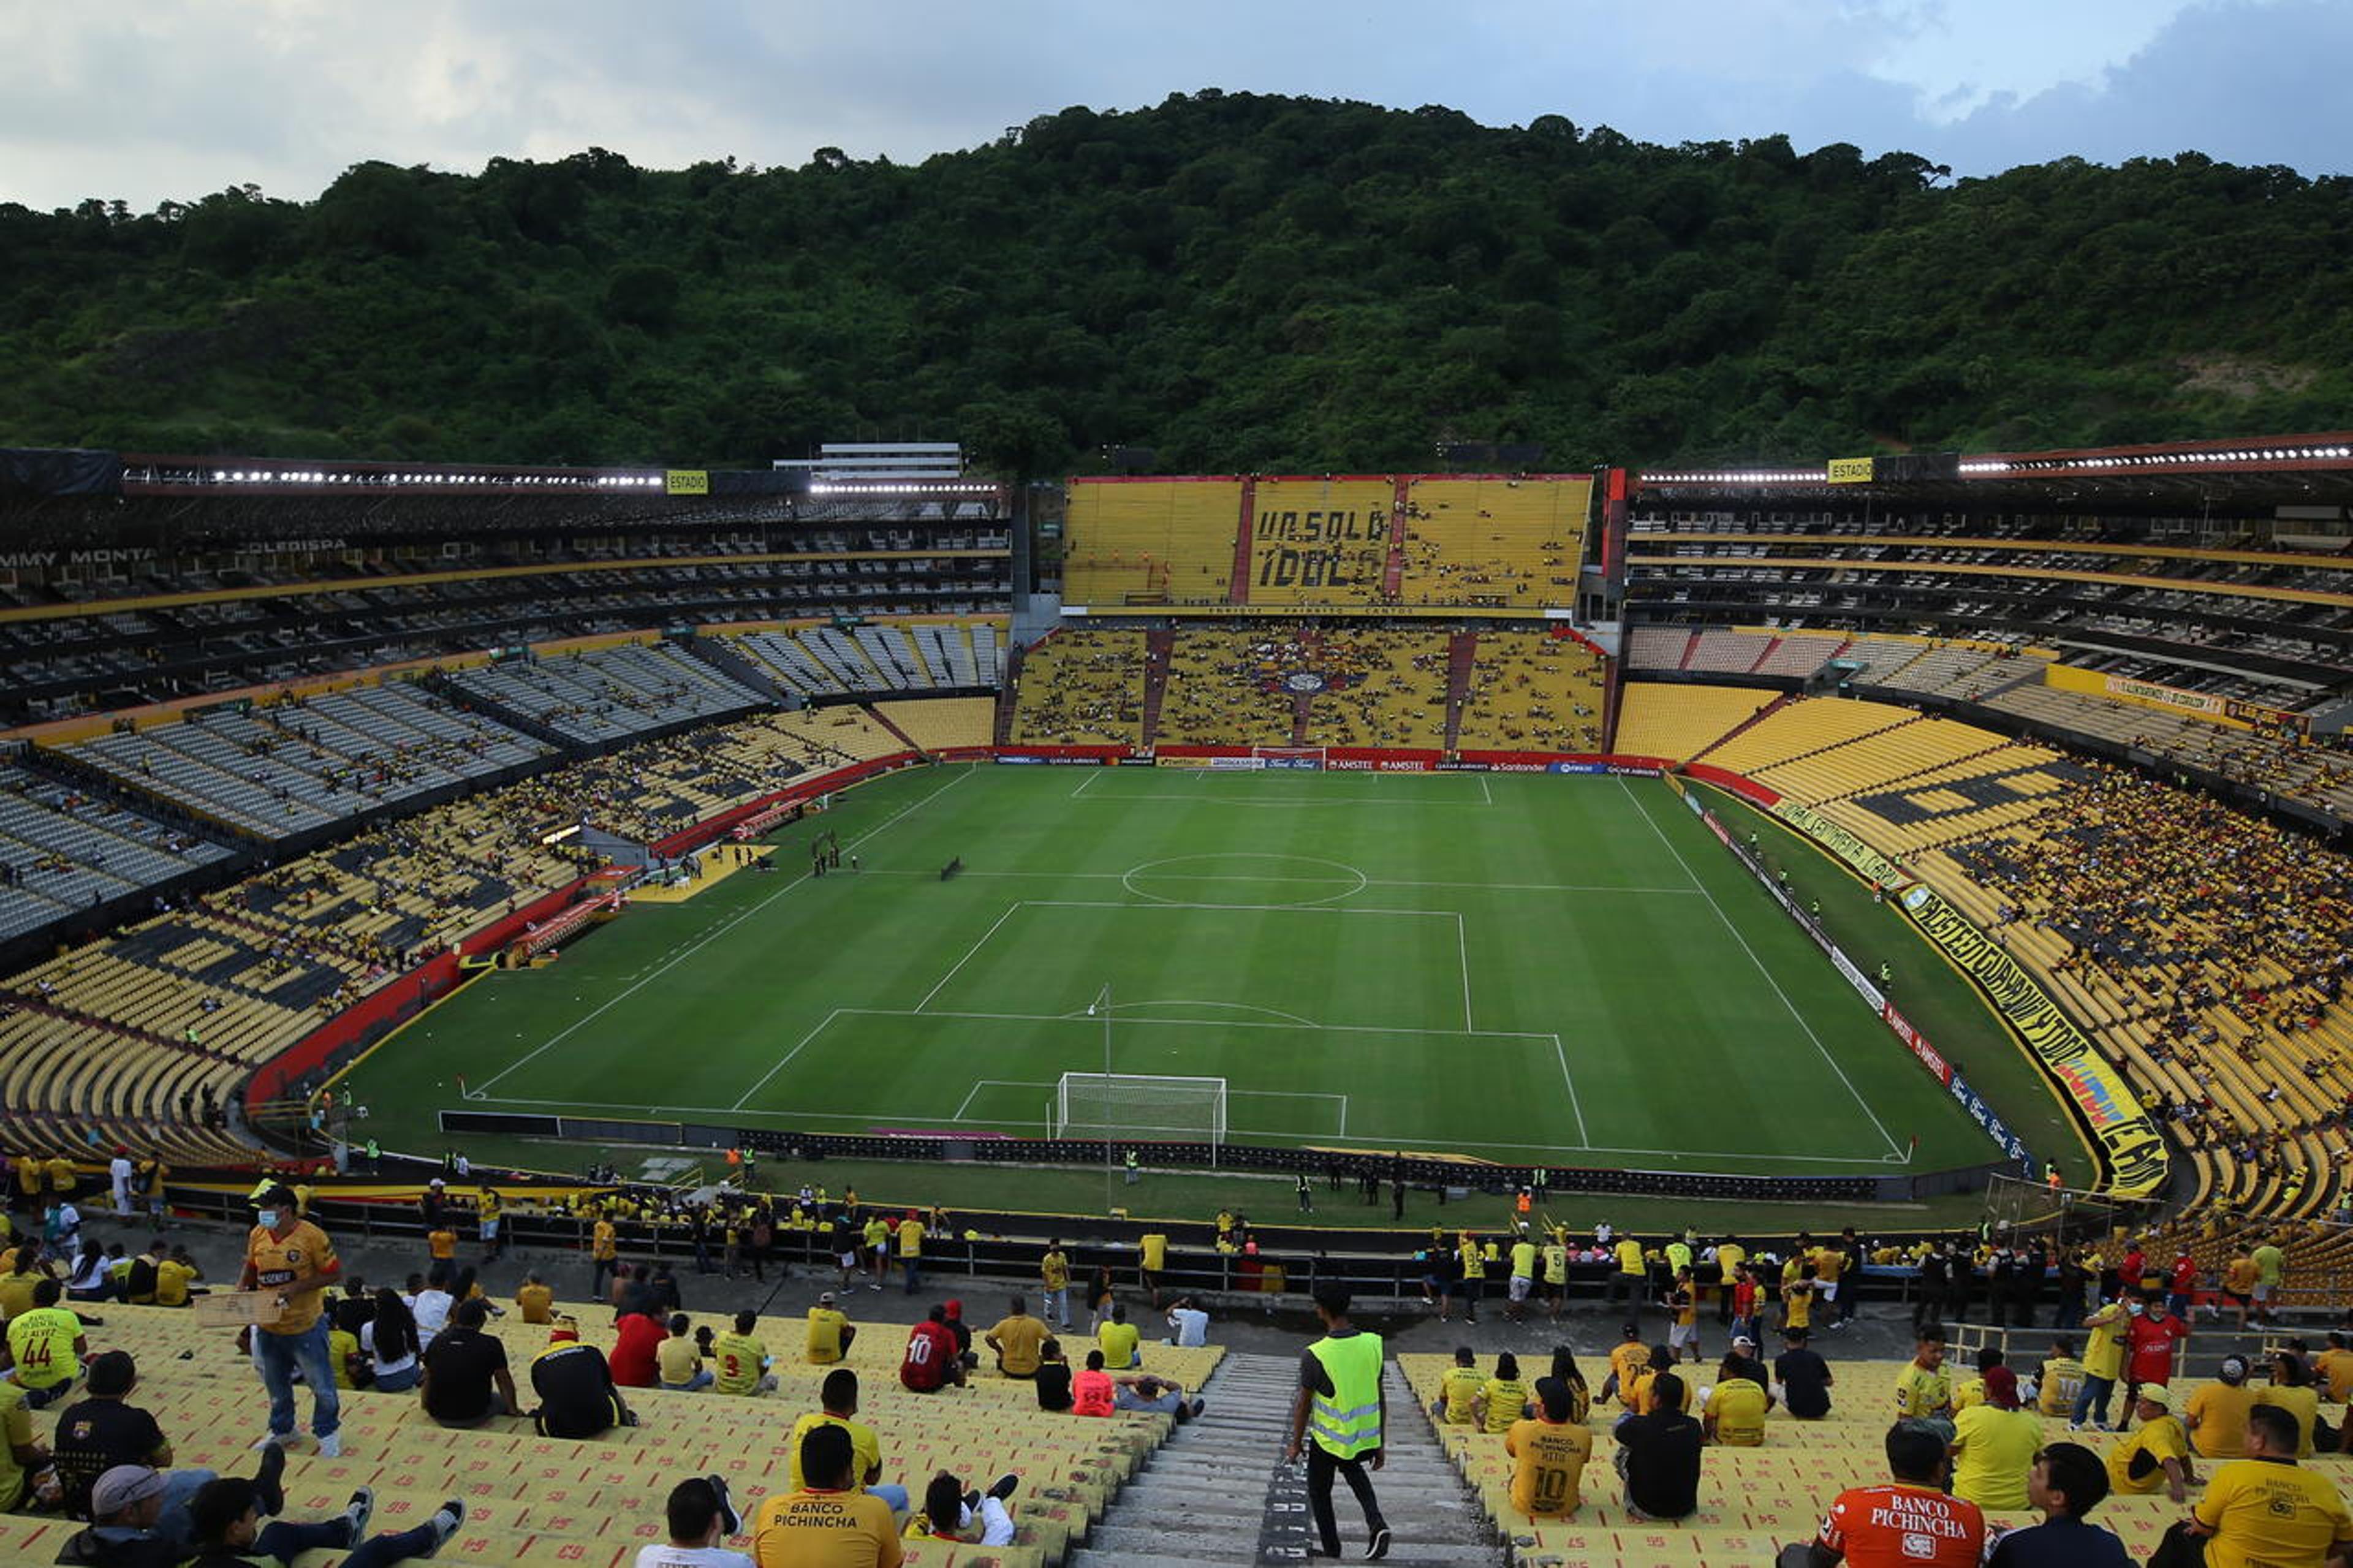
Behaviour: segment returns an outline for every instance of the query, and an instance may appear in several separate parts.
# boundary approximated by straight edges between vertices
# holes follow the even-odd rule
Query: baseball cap
[[[2167,1385],[2159,1384],[2142,1384],[2137,1392],[2137,1399],[2155,1405],[2161,1409],[2170,1412],[2173,1406],[2172,1393]]]
[[[93,1517],[102,1518],[118,1515],[149,1499],[161,1496],[167,1488],[162,1474],[148,1466],[125,1465],[111,1468],[100,1476],[91,1488],[90,1503]]]
[[[836,1302],[836,1295],[830,1291],[820,1293],[818,1300],[819,1306],[833,1306]]]
[[[101,1352],[91,1359],[87,1367],[87,1389],[90,1394],[98,1396],[119,1396],[128,1393],[135,1382],[135,1363],[130,1352],[117,1350]]]
[[[443,1178],[436,1177],[429,1180],[428,1186],[433,1187],[442,1187],[447,1184]]]
[[[1755,1349],[1757,1342],[1749,1336],[1744,1335],[1735,1336],[1731,1342],[1735,1347],[1745,1346]]]
[[[2249,1363],[2244,1357],[2234,1354],[2224,1358],[2219,1366],[2219,1376],[2223,1383],[2234,1385],[2243,1383],[2249,1373]]]

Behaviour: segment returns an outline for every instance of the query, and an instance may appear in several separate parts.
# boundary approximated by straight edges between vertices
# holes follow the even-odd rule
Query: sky
[[[820,146],[906,162],[991,141],[1011,127],[1071,105],[1131,110],[1205,88],[1451,107],[1494,126],[1550,114],[1664,143],[1787,133],[1801,152],[1830,142],[1917,153],[1965,177],[2073,154],[2103,163],[2195,150],[2231,163],[2286,164],[2310,175],[2353,173],[2352,0],[1457,0],[1449,5],[1387,0],[1185,0],[1180,5],[1115,0],[669,0],[661,5],[596,0],[0,0],[0,198],[42,209],[119,197],[138,210],[251,183],[273,196],[309,200],[351,163],[372,159],[470,174],[492,157],[556,158],[596,144],[656,168],[732,155],[745,163],[800,165]]]

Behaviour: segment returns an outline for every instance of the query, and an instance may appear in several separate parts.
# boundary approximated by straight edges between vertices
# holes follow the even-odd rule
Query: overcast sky
[[[1192,0],[1142,5],[1133,0],[670,0],[662,5],[579,0],[0,0],[0,199],[45,208],[119,196],[140,209],[250,182],[274,195],[309,199],[350,163],[370,158],[472,173],[491,156],[555,158],[594,144],[661,168],[728,154],[756,164],[801,163],[820,145],[906,161],[991,140],[1007,127],[1072,104],[1131,109],[1205,87],[1453,107],[1498,126],[1551,113],[1664,142],[1788,133],[1802,151],[1832,141],[1916,152],[1969,175],[2074,153],[2101,162],[2196,149],[2223,160],[2339,174],[2353,167],[2353,0],[1459,0],[1451,5],[1381,0]]]

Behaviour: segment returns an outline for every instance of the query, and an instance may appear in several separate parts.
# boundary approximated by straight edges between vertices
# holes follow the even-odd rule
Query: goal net
[[[1325,748],[1319,747],[1252,746],[1251,755],[1261,769],[1292,769],[1320,771],[1325,767]]]
[[[1224,1078],[1066,1072],[1058,1081],[1052,1103],[1050,1131],[1055,1138],[1101,1138],[1115,1141],[1126,1135],[1160,1141],[1202,1142],[1220,1150],[1227,1133],[1228,1088]]]

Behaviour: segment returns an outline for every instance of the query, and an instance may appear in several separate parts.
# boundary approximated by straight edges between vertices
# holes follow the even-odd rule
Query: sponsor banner
[[[1918,1033],[1891,1003],[1883,1007],[1883,1017],[1888,1026],[1912,1051],[1940,1084],[1947,1084],[1952,1075],[1950,1067],[1925,1037]]]
[[[1698,813],[1703,822],[1720,843],[1728,848],[1734,847],[1733,841],[1726,831],[1712,813],[1702,811]]]
[[[998,765],[1035,765],[1042,763],[1046,759],[1030,755],[1018,755],[1000,752],[996,756],[995,761]]]
[[[1669,788],[1679,797],[1689,803],[1693,798],[1682,778],[1671,770],[1662,773]]]
[[[2308,732],[2309,716],[2279,710],[2261,704],[2233,699],[2225,700],[2226,716],[2250,724],[2268,728],[2290,730],[2299,734]]]
[[[1678,796],[1692,813],[1704,821],[1712,820],[1712,815],[1699,800],[1687,793],[1679,792]],[[1724,842],[1730,843],[1729,837],[1725,837]]]
[[[2018,1139],[1958,1073],[1955,1071],[1947,1081],[1947,1089],[1986,1133],[2010,1158],[2021,1162],[2029,1176],[2034,1173],[2034,1163],[2021,1141]]]
[[[2151,682],[2116,676],[2105,677],[2104,685],[2109,694],[2146,704],[2181,710],[2227,716],[2228,703],[2219,697],[2183,690]]]
[[[1267,759],[1251,756],[1216,756],[1206,759],[1207,767],[1214,771],[1262,771],[1268,764]]]
[[[1830,484],[1869,484],[1875,479],[1875,458],[1871,457],[1831,459],[1828,462],[1827,479]]]
[[[1834,965],[1854,989],[1883,1017],[1887,1005],[1885,996],[1878,988],[1846,954],[1833,944],[1828,944],[1827,950]]]
[[[1428,773],[1433,771],[1434,765],[1430,761],[1419,759],[1380,759],[1375,764],[1377,771],[1384,773]],[[1312,767],[1317,765],[1311,762],[1294,762],[1292,765]]]
[[[707,470],[667,470],[665,474],[665,491],[670,495],[708,495],[710,491],[710,478]]]
[[[1865,879],[1882,887],[1896,890],[1912,880],[1896,864],[1850,830],[1819,812],[1785,796],[1771,806],[1772,813],[1831,851]]]
[[[1447,772],[1483,773],[1492,771],[1493,764],[1480,762],[1442,761],[1435,764],[1435,771]]]
[[[1048,765],[1056,766],[1083,765],[1088,766],[1101,766],[1117,759],[1089,755],[1053,755],[1042,759]]]
[[[1552,773],[1571,774],[1604,774],[1609,771],[1608,764],[1598,763],[1556,763],[1546,765],[1546,771]]]
[[[1268,756],[1257,760],[1265,770],[1323,771],[1324,759],[1313,757],[1281,756]]]
[[[1654,778],[1662,776],[1662,770],[1652,766],[1630,764],[1609,763],[1605,765],[1607,773],[1613,776],[1623,776]]]
[[[1154,756],[1147,752],[1140,754],[1133,754],[1115,759],[1116,765],[1151,767],[1157,765],[1175,765],[1176,759],[1157,763]]]
[[[1541,773],[1558,770],[1557,765],[1540,763],[1517,763],[1505,762],[1482,764],[1488,771],[1498,773]]]
[[[1153,765],[1166,769],[1195,770],[1207,770],[1217,758],[1197,755],[1172,755],[1163,754],[1152,760]]]
[[[2101,1056],[2092,1040],[2017,962],[1928,887],[1915,884],[1896,900],[1907,915],[1978,986],[2075,1107],[2092,1134],[2108,1171],[2106,1191],[2119,1197],[2146,1197],[2163,1188],[2169,1159],[2161,1134],[2113,1064]]]

